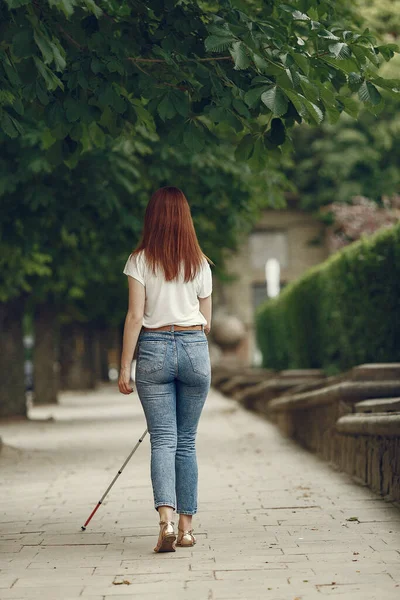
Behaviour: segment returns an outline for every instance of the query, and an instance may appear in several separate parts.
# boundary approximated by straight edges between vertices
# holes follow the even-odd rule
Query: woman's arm
[[[121,366],[118,384],[120,392],[126,394],[130,394],[133,390],[130,384],[131,366],[134,352],[141,329],[142,328],[145,302],[145,286],[129,275],[128,279],[129,283],[129,302],[128,309],[125,321],[123,337],[123,348],[121,358]]]
[[[210,331],[211,327],[212,311],[212,299],[211,301],[212,296],[211,295],[205,298],[199,298],[199,305],[200,311],[203,315],[207,321],[207,325],[205,325],[205,332],[207,336]]]

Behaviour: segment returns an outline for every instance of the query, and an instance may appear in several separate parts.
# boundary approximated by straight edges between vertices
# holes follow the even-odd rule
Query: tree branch
[[[233,61],[233,58],[230,56],[226,56],[222,57],[218,57],[202,58],[197,59],[193,58],[187,58],[188,61],[206,62],[215,61],[224,61],[226,60]],[[136,57],[127,57],[129,61],[137,63],[139,62],[152,63],[166,63],[165,59],[156,59]]]
[[[61,25],[57,25],[58,28],[62,35],[73,45],[80,50],[86,50],[86,48],[80,44],[69,34],[65,31]]]
[[[189,88],[182,86],[176,86],[173,84],[172,84],[165,82],[161,82],[157,81],[157,85],[159,85],[171,87],[175,89],[177,89],[181,91],[188,91]],[[149,77],[151,77],[151,75],[147,72],[140,66],[137,64],[134,65],[144,74]]]

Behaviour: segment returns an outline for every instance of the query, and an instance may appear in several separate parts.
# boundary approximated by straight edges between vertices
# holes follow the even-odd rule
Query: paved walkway
[[[61,406],[34,408],[31,422],[5,425],[0,432],[7,446],[0,454],[1,480],[0,599],[54,600],[147,598],[151,600],[238,600],[312,600],[326,596],[351,600],[400,599],[400,511],[308,453],[281,437],[272,425],[213,391],[207,400],[198,432],[199,490],[199,512],[193,519],[198,542],[194,548],[177,548],[176,553],[156,554],[152,551],[158,535],[157,515],[153,507],[149,470],[149,437],[144,441],[84,533],[79,529],[147,425],[136,395],[126,398],[107,386],[94,394],[63,394]]]

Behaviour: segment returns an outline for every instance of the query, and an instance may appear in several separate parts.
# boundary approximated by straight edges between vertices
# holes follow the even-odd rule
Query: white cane
[[[125,461],[108,487],[98,503],[86,521],[83,526],[81,526],[82,531],[85,531],[88,524],[111,489],[115,482],[122,472],[132,456],[148,432],[148,429],[146,429]]]

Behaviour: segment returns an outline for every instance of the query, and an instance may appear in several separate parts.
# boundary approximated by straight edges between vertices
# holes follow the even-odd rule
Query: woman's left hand
[[[131,381],[131,375],[130,368],[126,367],[121,367],[118,383],[119,391],[123,394],[130,394],[134,391],[130,379]]]

